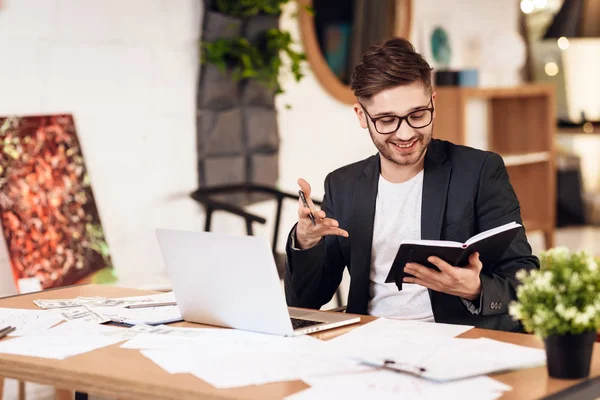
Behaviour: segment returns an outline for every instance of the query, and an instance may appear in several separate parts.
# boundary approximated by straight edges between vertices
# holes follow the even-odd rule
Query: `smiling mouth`
[[[418,140],[419,139],[414,139],[414,140],[408,143],[397,143],[391,142],[391,144],[395,147],[399,149],[409,149],[413,147],[415,147],[414,146]]]

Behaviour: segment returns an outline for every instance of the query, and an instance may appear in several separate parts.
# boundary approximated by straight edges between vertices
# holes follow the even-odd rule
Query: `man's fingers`
[[[326,217],[326,213],[324,211],[320,210],[321,211],[316,211],[314,214],[320,218],[323,219],[327,218]]]
[[[308,216],[310,212],[310,209],[304,206],[301,200],[300,201],[300,202],[298,210],[298,214],[299,218],[303,218]]]
[[[311,195],[311,187],[309,183],[305,180],[303,178],[299,178],[297,181],[298,184],[300,188],[304,193],[308,202]]]
[[[428,261],[435,265],[437,267],[443,272],[450,276],[454,277],[456,274],[454,268],[456,268],[443,260],[435,256],[429,256]]]
[[[417,278],[407,277],[403,277],[403,282],[407,283],[411,283],[423,286],[433,290],[436,290],[437,287],[431,282],[425,281]]]
[[[428,281],[434,281],[438,279],[438,275],[439,273],[419,264],[415,263],[406,263],[404,270],[417,278]]]
[[[480,262],[479,253],[477,252],[473,252],[469,257],[469,263],[470,267],[480,272],[483,266],[481,260]]]
[[[330,227],[332,228],[329,228],[323,232],[323,236],[330,235],[335,235],[345,237],[349,237],[349,236],[348,232],[342,229],[336,228]]]
[[[320,221],[319,220],[319,224],[330,227],[339,227],[339,223],[336,220],[328,218],[325,218]]]

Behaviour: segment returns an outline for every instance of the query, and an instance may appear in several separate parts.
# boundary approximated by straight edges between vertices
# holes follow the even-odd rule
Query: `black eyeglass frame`
[[[431,107],[419,109],[413,111],[403,116],[391,115],[385,115],[380,117],[374,118],[369,114],[365,107],[362,103],[358,102],[363,109],[363,110],[372,122],[375,129],[379,134],[386,135],[392,134],[398,131],[403,121],[406,120],[407,124],[414,129],[420,129],[424,128],[428,126],[433,122],[434,109],[432,96],[430,99]],[[377,121],[384,118],[389,118],[394,117],[398,119],[397,127],[392,131],[383,133],[378,130],[376,124]],[[422,112],[424,111],[430,111],[430,120],[427,124],[418,127],[414,126],[409,122],[408,118],[415,113]]]

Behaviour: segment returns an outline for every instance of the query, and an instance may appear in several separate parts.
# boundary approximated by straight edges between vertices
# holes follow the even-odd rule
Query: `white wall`
[[[123,283],[149,283],[164,270],[154,235],[154,227],[165,226],[193,229],[202,226],[203,218],[196,205],[185,197],[196,187],[195,97],[198,66],[197,42],[200,30],[201,5],[198,0],[4,0],[0,12],[0,115],[17,114],[23,115],[68,112],[74,116],[97,203],[116,269]],[[8,270],[7,259],[3,257],[1,268]]]

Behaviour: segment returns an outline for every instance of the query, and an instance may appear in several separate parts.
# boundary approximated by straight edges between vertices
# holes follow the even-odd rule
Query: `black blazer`
[[[351,279],[347,307],[348,313],[367,314],[370,291],[369,279],[375,209],[380,169],[379,154],[329,173],[325,180],[325,193],[322,206],[328,217],[336,219],[341,227],[349,231],[349,238],[328,235],[315,247],[305,250],[293,250],[292,243],[295,227],[288,237],[285,288],[288,305],[317,309],[329,302],[340,284],[344,268],[348,267]],[[522,223],[519,203],[510,182],[502,158],[497,154],[433,139],[429,145],[425,157],[422,203],[421,231],[422,239],[463,241],[480,232],[514,221]],[[511,331],[522,330],[521,324],[508,315],[508,305],[516,296],[516,272],[521,269],[538,269],[539,261],[533,254],[522,227],[500,262],[493,265],[484,265],[480,276],[482,284],[481,309],[479,316],[470,312],[459,297],[429,290],[435,322],[473,325],[484,328]]]

